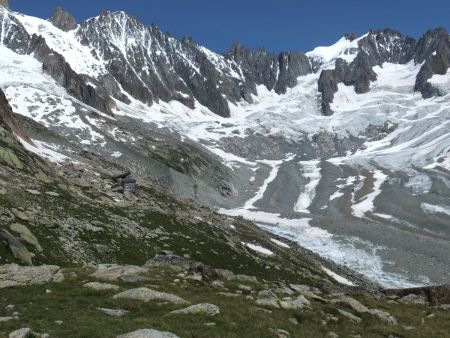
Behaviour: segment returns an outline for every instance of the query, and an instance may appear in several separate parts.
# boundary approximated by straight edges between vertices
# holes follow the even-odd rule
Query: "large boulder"
[[[6,230],[1,228],[0,232],[0,236],[7,244],[14,258],[18,259],[21,262],[28,265],[32,265],[32,255],[21,241]]]
[[[82,287],[97,291],[106,291],[115,290],[113,291],[119,290],[119,286],[111,284],[105,283],[94,282],[90,282],[82,285],[84,286]]]
[[[60,282],[64,280],[64,276],[61,271],[60,267],[51,265],[47,265],[31,267],[20,266],[16,264],[8,264],[6,265],[0,266],[0,289],[3,288],[21,286],[40,285],[55,282]]]
[[[126,279],[127,276],[134,276],[142,274],[147,272],[148,270],[139,266],[129,265],[100,264],[102,265],[98,265],[96,271],[89,276],[95,278],[102,280],[111,281],[116,281]]]
[[[171,294],[152,290],[148,288],[142,287],[140,288],[130,289],[115,295],[112,299],[123,299],[136,300],[145,302],[156,301],[162,301],[180,305],[188,304],[189,302],[173,294]]]
[[[18,223],[14,223],[10,225],[10,230],[19,235],[22,240],[27,243],[35,247],[37,251],[42,252],[42,248],[37,239],[33,234],[25,225]]]

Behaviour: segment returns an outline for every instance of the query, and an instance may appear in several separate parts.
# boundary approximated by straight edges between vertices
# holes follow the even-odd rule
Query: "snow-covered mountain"
[[[348,33],[332,46],[318,47],[308,53],[290,52],[273,55],[263,50],[249,50],[237,43],[225,54],[215,53],[187,38],[178,40],[122,12],[105,12],[78,25],[70,14],[59,8],[49,20],[27,16],[0,6],[0,85],[30,135],[36,142],[29,149],[57,162],[76,161],[78,152],[88,151],[125,165],[138,175],[151,177],[181,196],[191,198],[232,215],[241,215],[257,222],[265,229],[297,241],[302,245],[338,262],[349,266],[387,285],[406,285],[447,282],[450,271],[450,112],[450,39],[444,28],[429,31],[418,41],[389,29],[369,32],[360,37]]]

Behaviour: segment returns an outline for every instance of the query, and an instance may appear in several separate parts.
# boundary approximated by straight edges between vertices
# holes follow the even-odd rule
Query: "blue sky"
[[[361,36],[371,28],[393,28],[418,39],[427,29],[440,26],[450,29],[450,0],[444,0],[328,0],[316,1],[288,0],[91,0],[10,0],[11,7],[17,11],[45,18],[49,17],[57,5],[67,9],[79,20],[98,15],[102,9],[123,10],[139,17],[141,21],[148,24],[155,23],[164,31],[170,31],[175,37],[191,36],[199,43],[215,51],[227,51],[233,42],[239,41],[249,48],[258,48],[262,47],[274,52],[289,50],[308,51],[319,45],[330,45],[346,32],[354,32]]]

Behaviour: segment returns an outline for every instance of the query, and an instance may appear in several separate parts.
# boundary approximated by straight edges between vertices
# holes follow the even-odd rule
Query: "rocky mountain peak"
[[[49,20],[56,27],[64,31],[68,31],[73,30],[77,27],[77,23],[75,18],[66,10],[60,7],[58,7],[57,9],[56,7],[54,14]]]
[[[417,50],[415,60],[416,63],[421,63],[425,61],[428,57],[439,50],[439,52],[443,52],[445,49],[449,49],[450,43],[448,31],[444,28],[440,27],[433,30],[428,30],[419,40],[417,46]]]
[[[9,0],[0,0],[0,6],[2,6],[8,9],[9,9]]]
[[[381,30],[370,30],[368,34],[358,42],[359,49],[365,52],[369,57],[372,66],[378,65],[382,65],[384,62],[397,63],[403,64],[409,62],[414,56],[416,46],[416,42],[413,38],[406,36],[395,30],[388,28]]]
[[[358,38],[357,34],[353,32],[349,32],[345,34],[344,35],[344,36],[347,40],[352,41],[353,41]]]

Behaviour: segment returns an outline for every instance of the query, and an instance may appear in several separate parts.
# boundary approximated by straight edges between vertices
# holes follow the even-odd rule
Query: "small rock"
[[[215,316],[219,314],[220,314],[220,308],[217,306],[213,304],[205,303],[199,303],[201,304],[196,304],[183,309],[177,310],[170,312],[170,314],[189,314],[196,315],[211,316]]]
[[[227,280],[233,280],[235,279],[235,275],[232,271],[223,269],[217,269],[215,270],[219,278],[221,278]]]
[[[53,197],[58,197],[61,195],[57,193],[52,191],[46,191],[45,194],[46,194]]]
[[[203,324],[208,327],[213,327],[217,325],[215,322],[210,322]]]
[[[130,333],[124,334],[117,336],[117,338],[179,338],[178,336],[170,332],[164,332],[151,329],[142,329]]]
[[[16,218],[22,221],[29,221],[29,217],[22,211],[14,210],[13,213]]]
[[[110,290],[118,290],[119,288],[119,286],[111,284],[105,283],[94,282],[90,282],[83,285],[84,288],[89,288],[93,290],[99,291]]]
[[[58,226],[59,225],[55,222],[46,217],[44,217],[40,219],[40,224],[44,225],[47,228],[57,228]]]
[[[426,305],[427,303],[427,301],[424,296],[420,295],[413,294],[409,294],[399,299],[398,301],[405,304],[411,304]]]
[[[369,309],[361,303],[358,301],[350,297],[346,296],[345,296],[338,299],[334,299],[330,302],[333,303],[343,303],[348,305],[353,308],[353,309],[359,313],[364,313],[368,312]]]
[[[280,308],[280,306],[277,299],[271,298],[259,298],[254,302],[258,305],[261,306],[265,306],[277,308]]]
[[[299,323],[297,319],[293,317],[291,317],[288,319],[292,324],[296,325],[300,324]]]
[[[295,298],[288,298],[284,300],[279,301],[279,306],[280,304],[281,308],[286,309],[299,310],[309,306],[310,305],[310,301],[306,299],[303,295],[301,295]]]
[[[60,325],[64,324],[63,323],[63,321],[61,320],[55,320],[55,324]]]
[[[106,254],[110,252],[110,248],[106,245],[99,244],[95,244],[94,246],[97,252],[101,255],[102,255]]]
[[[98,310],[103,312],[104,313],[109,316],[116,317],[120,317],[124,316],[129,313],[129,311],[120,309],[113,309],[101,308],[97,308]]]
[[[338,312],[343,316],[349,319],[354,322],[359,323],[363,320],[362,319],[354,315],[349,312],[339,309],[338,308]]]
[[[150,279],[149,277],[141,276],[133,274],[128,274],[130,275],[124,275],[119,278],[119,280],[126,283],[130,283],[145,282],[150,281]]]
[[[232,298],[236,298],[242,296],[239,294],[232,293],[222,292],[217,293],[225,297]]]
[[[4,322],[9,321],[17,318],[11,317],[0,317],[0,322]]]
[[[195,281],[202,281],[203,279],[202,275],[200,274],[196,274],[192,275],[189,275],[183,278],[185,279]]]
[[[239,281],[240,282],[254,282],[254,283],[258,282],[257,278],[255,276],[251,276],[240,274],[236,275],[235,276],[235,280]]]
[[[281,329],[275,329],[271,328],[270,331],[271,332],[277,337],[280,338],[286,338],[290,336],[290,333],[288,331]]]
[[[386,323],[391,325],[395,325],[398,323],[396,318],[389,313],[378,309],[370,309],[369,311],[368,309],[368,313],[376,317]]]
[[[252,290],[252,288],[251,287],[246,285],[241,284],[237,286],[239,287],[238,288],[243,291],[251,292]]]
[[[41,193],[39,191],[31,189],[26,189],[26,193],[27,192],[32,195],[41,195]]]

